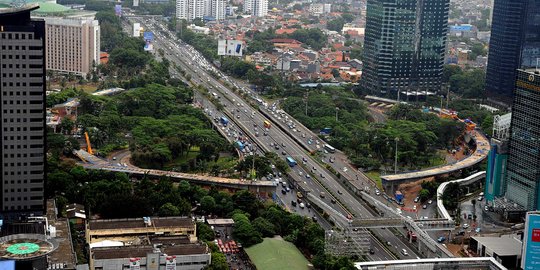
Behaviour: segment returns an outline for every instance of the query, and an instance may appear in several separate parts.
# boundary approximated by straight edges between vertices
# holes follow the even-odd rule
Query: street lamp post
[[[308,113],[308,104],[309,94],[309,90],[306,90],[306,94],[305,109],[305,114],[307,117]]]
[[[398,155],[398,151],[397,147],[399,139],[397,136],[395,139],[395,155],[394,170],[394,174],[397,174],[397,165]]]

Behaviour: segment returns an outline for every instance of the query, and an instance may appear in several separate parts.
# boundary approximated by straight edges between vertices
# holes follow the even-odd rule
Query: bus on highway
[[[290,167],[295,167],[293,166],[297,165],[296,161],[291,157],[287,157],[286,160],[288,164]]]
[[[264,123],[264,127],[268,129],[271,127],[271,123],[267,120],[265,120]]]
[[[328,144],[325,144],[324,147],[325,151],[326,150],[330,153],[335,153],[336,149]]]

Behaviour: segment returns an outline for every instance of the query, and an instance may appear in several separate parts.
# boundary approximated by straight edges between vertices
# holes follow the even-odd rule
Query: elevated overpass
[[[482,134],[476,130],[469,132],[471,137],[476,143],[476,149],[471,155],[454,163],[419,171],[381,176],[382,184],[383,187],[388,194],[394,194],[398,185],[404,182],[412,180],[416,180],[441,175],[448,174],[468,168],[481,162],[486,158],[490,150],[490,145],[488,139]]]
[[[86,163],[83,163],[83,167],[90,169],[111,171],[114,172],[123,172],[131,175],[142,176],[146,175],[156,177],[167,176],[174,180],[185,180],[195,184],[210,186],[216,186],[236,190],[242,189],[260,193],[271,192],[275,192],[276,184],[270,181],[256,181],[239,179],[235,179],[218,177],[185,173],[150,169],[144,169],[132,166],[124,166],[111,164],[107,161],[90,154],[83,150],[77,150],[73,152]]]

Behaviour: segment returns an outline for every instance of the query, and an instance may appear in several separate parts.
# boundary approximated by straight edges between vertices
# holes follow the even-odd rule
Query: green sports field
[[[256,266],[258,270],[280,270],[284,269],[293,270],[303,270],[308,269],[308,261],[293,244],[284,240],[277,238],[264,238],[263,242],[246,249],[247,253],[252,261]]]

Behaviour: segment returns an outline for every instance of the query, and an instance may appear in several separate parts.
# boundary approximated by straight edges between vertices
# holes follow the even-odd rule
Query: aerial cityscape
[[[540,0],[69,0],[0,0],[0,178],[0,270],[309,270],[402,270],[540,270]]]

